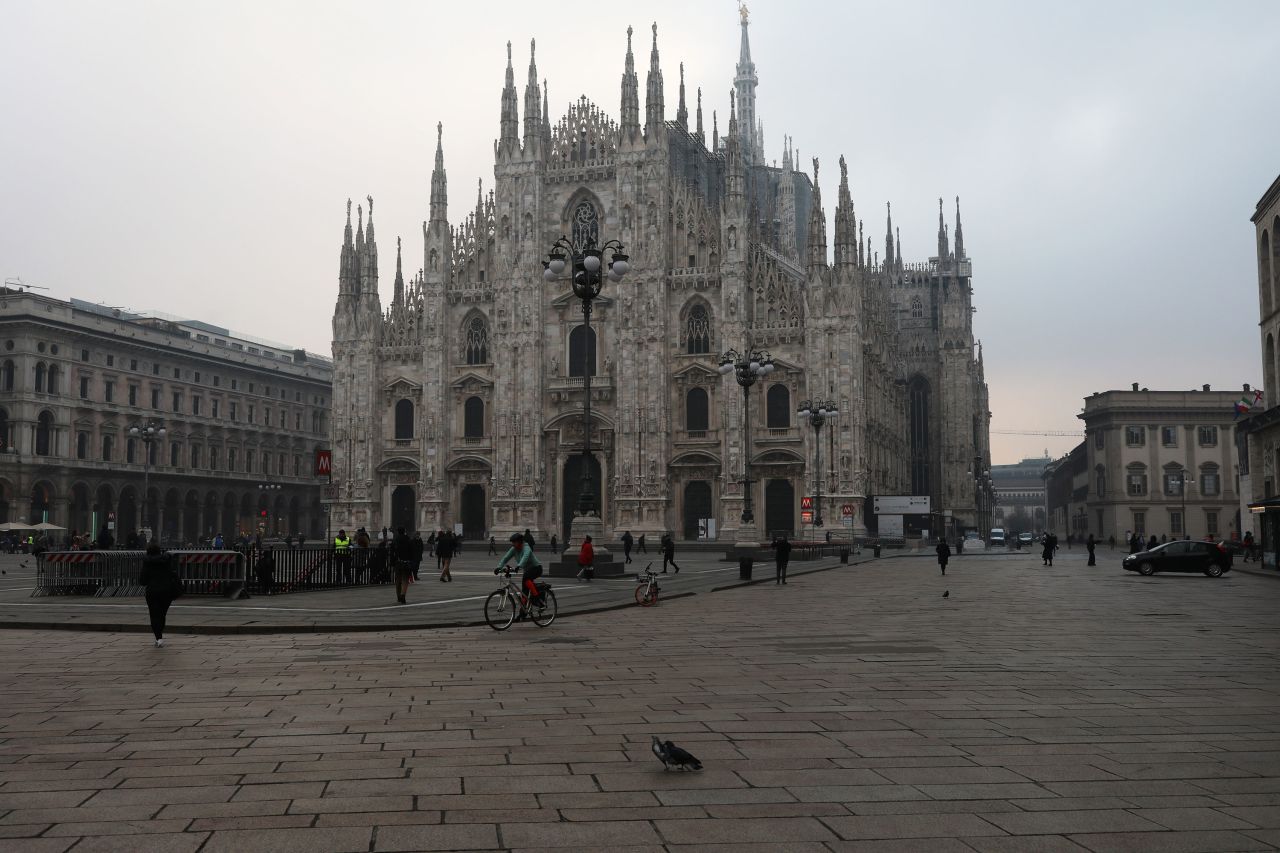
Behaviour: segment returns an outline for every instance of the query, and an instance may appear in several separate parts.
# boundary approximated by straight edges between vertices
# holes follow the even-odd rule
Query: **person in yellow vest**
[[[344,529],[340,529],[334,539],[334,548],[336,561],[339,568],[339,574],[343,583],[351,583],[351,554],[350,550],[351,542]]]

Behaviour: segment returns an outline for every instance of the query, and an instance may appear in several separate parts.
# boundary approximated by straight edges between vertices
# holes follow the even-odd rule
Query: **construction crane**
[[[1034,436],[1051,436],[1074,437],[1081,437],[1084,430],[1070,431],[1041,431],[1019,430],[1001,430],[993,429],[988,431],[992,434],[1009,435]]]

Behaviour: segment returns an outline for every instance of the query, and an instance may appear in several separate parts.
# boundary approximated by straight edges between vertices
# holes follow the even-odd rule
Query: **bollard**
[[[877,542],[873,547],[873,556],[878,559],[881,555],[881,545]]]
[[[743,556],[739,558],[740,580],[752,580],[753,559],[748,556]]]
[[[839,555],[841,564],[848,564],[849,560],[850,553],[848,547],[844,547],[840,549]]]

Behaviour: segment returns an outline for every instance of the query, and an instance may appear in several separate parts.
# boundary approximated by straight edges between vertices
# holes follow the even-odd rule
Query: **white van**
[[[1006,540],[1004,528],[992,528],[988,540],[989,546],[993,548],[1002,548],[1006,546]]]

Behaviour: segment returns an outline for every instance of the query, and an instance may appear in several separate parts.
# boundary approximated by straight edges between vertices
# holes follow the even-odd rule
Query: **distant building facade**
[[[1074,448],[1065,456],[1048,464],[1043,473],[1045,505],[1049,514],[1047,530],[1061,537],[1071,536],[1077,539],[1086,539],[1090,531],[1088,512],[1088,453],[1086,443],[1082,442]]]
[[[1131,390],[1102,392],[1087,397],[1080,417],[1085,423],[1088,485],[1085,519],[1078,520],[1078,500],[1050,502],[1050,516],[1067,517],[1071,533],[1121,540],[1127,532],[1176,538],[1230,537],[1240,530],[1233,412],[1242,392],[1211,391],[1208,385],[1199,391],[1149,391],[1134,384]]]
[[[195,542],[219,532],[230,538],[238,533],[325,535],[321,480],[315,474],[316,452],[326,448],[332,367],[328,357],[263,344],[201,322],[134,314],[77,300],[63,301],[6,287],[0,295],[0,521],[55,524],[75,532],[96,534],[113,521],[117,540],[147,525],[167,543]],[[152,443],[149,477],[144,478],[144,442],[130,433],[131,426],[162,424],[166,436]]]
[[[996,501],[994,512],[995,524],[1012,532],[1028,532],[1037,533],[1045,529],[1045,483],[1043,476],[1046,469],[1054,460],[1047,456],[1026,458],[1017,463],[994,465],[990,469]]]

